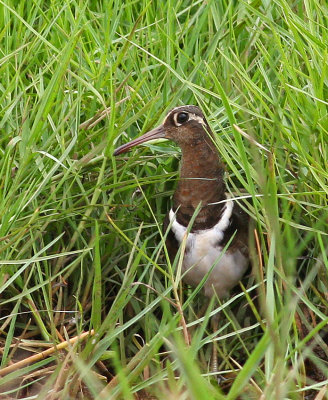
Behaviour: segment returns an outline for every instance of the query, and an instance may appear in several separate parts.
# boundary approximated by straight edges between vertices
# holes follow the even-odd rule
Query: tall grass
[[[16,369],[0,378],[1,398],[45,398],[54,399],[79,398],[143,398],[151,394],[154,398],[235,399],[278,399],[327,398],[328,229],[328,119],[327,115],[328,8],[325,1],[181,1],[40,1],[0,0],[0,94],[2,107],[0,113],[0,316],[1,368],[93,329],[95,334],[37,362]],[[203,109],[216,136],[217,147],[227,167],[226,180],[229,189],[250,214],[252,271],[228,300],[218,306],[214,301],[205,316],[198,316],[203,298],[197,292],[180,285],[179,266],[168,262],[161,228],[178,176],[179,150],[168,142],[149,144],[115,160],[112,149],[157,125],[171,107],[184,104],[197,104]],[[219,385],[210,369],[211,343],[215,340],[219,354]],[[223,314],[218,332],[211,332],[209,325],[210,312]],[[192,344],[187,348],[184,334],[187,325]]]

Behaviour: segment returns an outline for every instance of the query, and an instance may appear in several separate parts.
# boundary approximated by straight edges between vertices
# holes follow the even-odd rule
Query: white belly
[[[222,247],[208,243],[202,235],[196,233],[190,241],[187,238],[187,252],[184,257],[183,264],[183,271],[185,274],[183,278],[185,282],[193,286],[197,286],[206,275],[209,274],[203,286],[205,295],[209,297],[213,296],[213,289],[218,297],[222,298],[228,296],[231,289],[239,282],[246,270],[248,264],[248,260],[238,249],[234,252],[228,251],[222,254]]]
[[[223,248],[220,244],[224,236],[224,232],[229,225],[233,207],[233,201],[227,201],[225,209],[220,219],[216,225],[209,229],[188,234],[187,229],[176,221],[174,212],[171,209],[169,217],[172,224],[171,228],[180,244],[187,234],[186,243],[186,253],[185,253],[182,267],[184,275],[183,280],[187,283],[193,286],[197,286],[207,274],[209,274],[203,287],[206,296],[211,297],[214,289],[219,298],[227,296],[229,292],[239,281],[245,272],[248,264],[248,258],[243,255],[240,250],[222,252]]]

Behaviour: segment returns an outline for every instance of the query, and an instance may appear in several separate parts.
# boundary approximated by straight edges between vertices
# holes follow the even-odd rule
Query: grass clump
[[[289,2],[197,1],[138,2],[7,1],[0,6],[1,33],[0,190],[0,330],[1,350],[0,389],[2,398],[138,398],[237,398],[294,399],[327,397],[327,267],[328,180],[327,83],[327,5],[323,1]],[[251,248],[253,272],[219,309],[225,316],[215,335],[208,328],[209,312],[202,318],[197,317],[199,298],[191,289],[183,288],[176,279],[175,266],[168,267],[160,231],[177,179],[179,150],[167,143],[153,143],[114,160],[113,148],[155,126],[171,107],[184,104],[198,104],[204,111],[216,136],[217,146],[227,167],[227,187],[249,211],[252,221]],[[225,379],[219,386],[210,374],[210,344],[215,339],[219,353],[219,375]],[[18,361],[50,348],[55,350],[48,357],[20,367]],[[185,347],[181,323],[182,314],[192,335],[190,348]],[[68,341],[90,330],[84,340]],[[54,346],[66,342],[65,349],[57,352]],[[15,365],[9,374],[2,373],[9,365]]]

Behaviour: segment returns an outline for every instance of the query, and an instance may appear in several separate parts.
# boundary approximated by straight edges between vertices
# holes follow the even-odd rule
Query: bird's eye
[[[188,121],[189,117],[188,113],[184,112],[179,112],[181,113],[177,114],[177,120],[176,118],[177,123],[182,124]]]

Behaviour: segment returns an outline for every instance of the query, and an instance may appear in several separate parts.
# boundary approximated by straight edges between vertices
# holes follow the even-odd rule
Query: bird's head
[[[117,148],[114,152],[115,156],[128,151],[133,147],[145,142],[155,139],[163,138],[171,140],[178,144],[181,148],[188,146],[192,147],[208,139],[208,133],[212,133],[202,112],[197,106],[189,105],[177,107],[169,111],[162,124],[138,138],[135,139]]]

